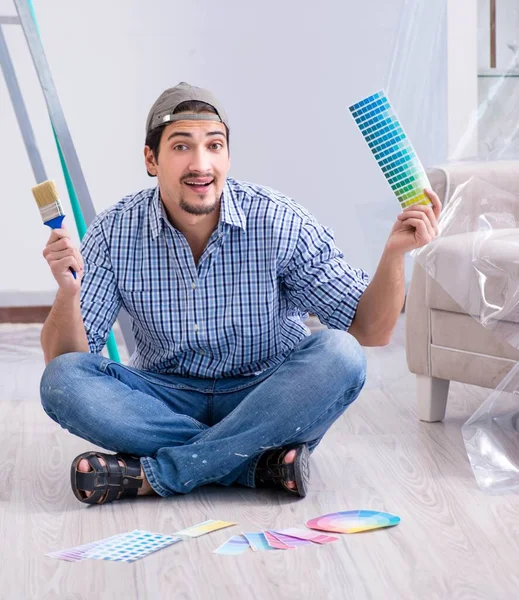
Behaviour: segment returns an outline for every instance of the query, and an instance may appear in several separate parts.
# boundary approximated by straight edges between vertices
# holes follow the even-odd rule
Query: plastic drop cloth
[[[519,197],[478,178],[472,178],[457,188],[442,212],[439,223],[440,234],[433,242],[415,252],[415,259],[435,281],[459,306],[462,312],[469,314],[485,327],[491,330],[513,346],[519,349],[519,228]]]
[[[430,294],[446,293],[459,306],[451,308],[470,315],[482,325],[514,347],[519,349],[519,197],[478,178],[472,178],[457,188],[443,210],[439,223],[439,236],[429,244],[414,253],[415,259],[440,288],[428,290]],[[509,373],[461,429],[469,459],[478,484],[483,490],[493,493],[500,493],[519,489],[519,362]]]

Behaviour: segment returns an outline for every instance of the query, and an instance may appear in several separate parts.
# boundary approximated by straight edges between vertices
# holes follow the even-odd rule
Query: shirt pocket
[[[121,295],[124,307],[144,335],[155,345],[162,347],[170,347],[181,342],[182,322],[182,315],[186,313],[182,298],[168,290],[152,289],[131,290],[121,289]]]

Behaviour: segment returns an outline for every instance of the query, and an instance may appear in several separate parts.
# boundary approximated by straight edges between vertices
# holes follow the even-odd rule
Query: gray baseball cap
[[[228,118],[221,104],[210,91],[200,88],[192,86],[184,82],[182,82],[177,85],[164,91],[155,102],[149,112],[146,123],[146,134],[158,127],[164,124],[180,120],[213,120],[222,122],[229,128]],[[216,110],[217,115],[183,113],[174,115],[175,109],[183,102],[194,100],[201,101],[212,106]]]

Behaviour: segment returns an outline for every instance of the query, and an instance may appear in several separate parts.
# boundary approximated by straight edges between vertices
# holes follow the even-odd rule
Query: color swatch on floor
[[[243,535],[248,541],[250,546],[253,551],[261,551],[274,550],[278,548],[276,548],[270,545],[270,544],[263,532],[256,532],[252,533],[243,533]]]
[[[104,543],[115,538],[119,538],[119,535],[86,544],[45,554],[47,556],[70,562],[77,562],[87,558],[86,554],[91,550],[92,550]]]
[[[431,188],[427,175],[416,153],[404,131],[388,99],[382,90],[349,107],[351,113],[362,134],[393,192],[399,201],[402,209],[415,204],[431,204],[430,200],[424,192],[424,188]]]
[[[288,530],[268,530],[263,532],[243,533],[242,535],[232,537],[213,552],[219,554],[236,555],[241,554],[249,549],[255,552],[261,551],[282,550],[287,550],[294,549],[303,545],[322,545],[338,540],[338,538],[321,534],[317,534],[312,531],[292,528]],[[290,535],[286,534],[285,531],[291,531]]]
[[[300,539],[307,540],[314,543],[321,544],[331,543],[339,540],[339,538],[337,537],[321,534],[306,530],[294,528],[289,528],[285,529],[279,530],[274,533],[280,533],[291,537]]]
[[[109,540],[87,552],[85,558],[126,562],[132,562],[171,545],[182,541],[180,537],[171,536],[167,535],[137,530],[135,530],[129,533],[121,535],[114,539]]]
[[[144,557],[156,551],[167,547],[183,540],[183,535],[187,538],[194,538],[217,530],[235,525],[236,523],[217,520],[209,520],[184,529],[172,535],[163,534],[137,530],[127,533],[120,534],[79,546],[54,552],[48,553],[47,556],[71,562],[76,562],[86,559],[112,560],[122,562],[131,562]]]
[[[74,562],[86,559],[110,560],[121,562],[132,562],[183,540],[178,537],[138,530],[134,531],[110,537],[88,544],[65,550],[50,553],[46,556]]]
[[[205,534],[235,525],[237,523],[215,520],[207,520],[207,521],[200,523],[176,532],[174,535],[185,537],[195,538]]]
[[[353,511],[348,511],[332,513],[312,519],[306,523],[306,526],[311,529],[329,532],[346,533],[357,533],[382,528],[396,526],[400,521],[400,517],[386,513],[366,510],[357,510]]]
[[[264,534],[270,547],[277,549],[281,549],[285,550],[290,549],[295,549],[296,545],[284,542],[280,540],[275,536],[273,532],[265,531]]]
[[[278,540],[292,548],[296,548],[300,546],[308,545],[312,545],[312,541],[296,537],[292,537],[284,534],[278,531],[272,530],[268,532]]]
[[[307,522],[308,529],[298,528],[287,528],[246,533],[233,536],[217,548],[214,553],[234,556],[242,554],[249,549],[253,551],[292,550],[304,545],[322,546],[336,541],[340,538],[320,533],[312,530],[352,533],[393,526],[401,522],[399,517],[386,513],[364,510],[356,510],[333,513],[314,518]],[[48,553],[47,556],[71,562],[77,562],[87,558],[130,563],[183,540],[182,535],[186,538],[195,538],[208,533],[234,525],[233,522],[209,520],[202,523],[183,529],[172,535],[136,530],[64,550]]]
[[[231,538],[225,542],[214,551],[214,553],[228,555],[237,555],[241,554],[249,549],[249,543],[247,539],[242,535],[238,535]]]

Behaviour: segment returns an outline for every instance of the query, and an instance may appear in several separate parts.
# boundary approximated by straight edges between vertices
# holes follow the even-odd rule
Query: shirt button
[[[192,284],[192,288],[193,290],[196,289],[196,282],[193,281]]]
[[[197,325],[195,322],[194,326],[194,330],[196,333],[199,329],[198,323]]]

